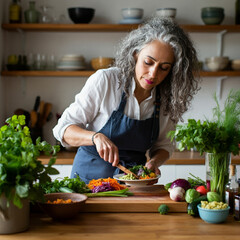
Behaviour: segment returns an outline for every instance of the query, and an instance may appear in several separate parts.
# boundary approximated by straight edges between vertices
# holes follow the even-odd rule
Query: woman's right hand
[[[104,134],[100,133],[96,133],[93,137],[93,141],[95,144],[97,151],[99,154],[101,158],[110,163],[114,166],[116,167],[119,162],[119,154],[117,146],[107,137]]]

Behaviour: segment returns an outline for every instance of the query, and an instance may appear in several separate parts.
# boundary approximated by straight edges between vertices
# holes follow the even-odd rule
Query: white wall
[[[2,49],[3,61],[6,61],[8,54],[50,53],[55,54],[58,58],[65,54],[75,53],[82,54],[89,63],[91,58],[101,55],[108,56],[113,56],[118,42],[126,33],[64,32],[27,32],[23,34],[16,32],[11,32],[3,31],[5,41]],[[0,90],[4,88],[4,95],[0,97],[5,97],[0,101],[4,103],[4,107],[0,107],[0,117],[6,118],[13,114],[14,110],[18,108],[23,108],[29,111],[33,108],[34,100],[37,95],[41,96],[42,100],[53,103],[53,109],[54,119],[47,123],[44,128],[44,134],[47,141],[54,143],[55,141],[52,135],[52,129],[56,122],[55,115],[57,112],[61,113],[74,99],[74,95],[80,91],[87,78],[73,77],[30,77],[26,78],[22,77],[5,77],[0,79]],[[67,13],[67,8],[73,6],[92,7],[96,9],[96,13],[92,23],[118,23],[122,18],[120,12],[122,8],[130,6],[144,8],[144,17],[152,16],[157,8],[164,7],[177,7],[177,13],[176,20],[181,24],[203,24],[201,17],[201,8],[208,6],[217,6],[224,7],[226,16],[222,24],[234,24],[234,8],[235,0],[137,0],[67,0],[49,0],[48,3],[54,7],[55,12],[55,16],[65,15],[66,21],[70,23]],[[218,78],[212,77],[203,78],[201,85],[202,88],[193,100],[192,107],[184,116],[184,120],[191,118],[204,119],[204,116],[210,117],[212,107],[214,106],[213,95],[216,90]],[[190,33],[199,54],[200,61],[207,57],[217,55],[218,35],[214,33]],[[224,43],[223,54],[233,59],[240,59],[240,50],[239,46],[240,34],[234,33],[225,34],[223,41]],[[231,88],[240,89],[240,77],[231,77],[224,80],[222,86],[222,103]],[[7,22],[7,13],[8,1],[4,0],[2,11],[4,22]],[[28,0],[22,0],[24,11],[28,6]],[[37,0],[37,9],[44,1]]]

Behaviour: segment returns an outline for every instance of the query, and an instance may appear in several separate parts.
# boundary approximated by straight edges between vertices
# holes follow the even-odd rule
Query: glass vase
[[[231,153],[206,153],[205,156],[206,174],[206,178],[207,182],[210,181],[210,189],[211,191],[219,193],[222,199],[222,201],[225,201],[225,189],[229,179],[229,166],[231,162]]]

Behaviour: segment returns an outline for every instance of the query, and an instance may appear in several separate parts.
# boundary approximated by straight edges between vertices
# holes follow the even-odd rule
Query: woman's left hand
[[[154,159],[150,159],[145,165],[147,168],[152,170],[156,175],[160,175],[161,173],[157,164],[156,163]]]

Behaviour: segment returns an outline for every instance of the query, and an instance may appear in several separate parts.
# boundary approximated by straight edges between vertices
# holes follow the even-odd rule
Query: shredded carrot
[[[126,189],[125,188],[125,186],[119,184],[116,179],[110,178],[111,177],[103,179],[98,179],[96,180],[94,179],[89,182],[88,187],[91,189],[95,188],[93,187],[101,186],[102,184],[102,182],[106,182],[110,183],[111,186],[116,190]]]
[[[61,203],[67,204],[72,203],[74,202],[70,199],[65,200],[61,199],[59,199],[52,201],[48,200],[47,203],[52,204],[63,204]]]

